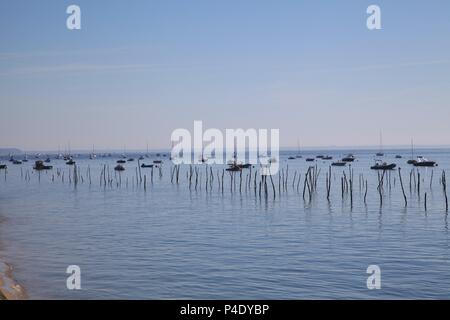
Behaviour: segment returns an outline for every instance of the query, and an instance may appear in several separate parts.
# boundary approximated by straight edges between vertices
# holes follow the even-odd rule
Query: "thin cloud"
[[[37,67],[15,68],[4,72],[0,72],[0,76],[19,76],[40,75],[64,73],[84,73],[99,72],[132,71],[139,71],[155,69],[184,68],[189,68],[195,66],[177,65],[147,64],[113,64],[109,65],[87,64],[68,64],[64,65]]]

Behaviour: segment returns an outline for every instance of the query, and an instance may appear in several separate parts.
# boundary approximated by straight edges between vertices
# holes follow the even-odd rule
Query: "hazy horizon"
[[[301,147],[299,152],[316,151],[330,151],[343,150],[347,151],[352,150],[370,150],[379,151],[379,146],[371,145],[373,146],[368,145],[364,146],[307,146]],[[50,149],[46,150],[42,149],[25,149],[18,147],[4,147],[0,146],[0,153],[2,150],[17,149],[24,153],[50,153],[55,154],[68,152],[68,150],[63,148],[59,150],[57,149]],[[115,149],[108,149],[101,148],[93,150],[95,154],[107,153],[145,153],[147,148],[141,149],[128,149],[124,150],[119,148]],[[438,149],[445,149],[450,148],[450,144],[448,145],[414,145],[414,150]],[[411,146],[405,145],[387,145],[382,147],[385,153],[394,150],[405,150],[410,152]],[[170,152],[171,148],[149,148],[148,152]],[[92,149],[84,149],[71,149],[71,153],[92,153]],[[280,147],[280,151],[295,151],[299,149],[295,146],[284,146]]]
[[[178,128],[192,129],[194,120],[203,120],[205,128],[249,128],[280,129],[281,147],[296,146],[299,138],[302,147],[357,146],[378,146],[380,130],[386,149],[391,145],[408,145],[412,137],[417,145],[449,145],[450,63],[449,18],[450,2],[442,0],[428,1],[377,1],[382,13],[382,30],[369,31],[366,26],[367,8],[373,2],[355,0],[336,3],[312,1],[238,1],[214,2],[202,0],[191,3],[176,1],[116,1],[100,2],[77,0],[82,12],[82,30],[69,31],[66,27],[66,8],[73,2],[52,0],[35,2],[20,0],[0,3],[0,103],[2,110],[0,121],[0,145],[18,147],[27,150],[63,150],[70,140],[72,150],[91,150],[93,145],[109,150],[134,149],[160,149],[169,148],[171,131]]]

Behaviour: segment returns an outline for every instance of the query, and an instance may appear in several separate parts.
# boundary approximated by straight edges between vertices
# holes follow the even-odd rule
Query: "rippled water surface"
[[[0,257],[14,265],[16,279],[26,287],[31,298],[103,298],[288,299],[323,298],[450,298],[450,264],[448,220],[440,178],[443,170],[450,170],[450,152],[434,149],[418,151],[439,163],[439,167],[420,169],[421,183],[420,196],[408,187],[411,167],[406,164],[408,150],[389,151],[385,159],[401,165],[408,205],[405,209],[397,171],[391,172],[391,177],[386,176],[382,207],[377,189],[378,182],[377,173],[370,170],[374,151],[353,151],[358,159],[352,166],[354,173],[353,208],[348,193],[342,197],[341,180],[343,169],[348,176],[348,168],[333,168],[330,202],[326,198],[325,182],[329,161],[315,161],[321,170],[318,180],[318,189],[310,201],[302,197],[304,175],[309,165],[304,158],[326,153],[338,158],[347,151],[326,151],[303,152],[304,159],[286,160],[293,152],[282,153],[280,166],[285,170],[289,164],[287,189],[273,198],[271,184],[268,199],[254,191],[253,182],[239,191],[239,175],[236,175],[236,187],[231,193],[229,176],[225,174],[224,191],[220,189],[217,177],[222,168],[213,167],[214,181],[211,189],[205,190],[205,166],[199,166],[201,177],[196,191],[193,185],[189,191],[185,166],[180,169],[179,184],[171,183],[171,164],[165,159],[161,179],[156,169],[151,183],[150,169],[143,169],[147,182],[146,190],[135,183],[137,161],[128,163],[119,180],[112,172],[113,186],[100,186],[100,173],[105,163],[112,170],[117,158],[75,159],[84,181],[68,183],[70,168],[61,160],[52,160],[53,170],[39,176],[31,170],[33,159],[22,165],[8,164],[8,172],[0,171]],[[82,291],[66,290],[67,265],[79,265],[82,272]],[[373,264],[381,266],[382,290],[368,290],[366,268]],[[361,180],[368,180],[367,202],[365,205]],[[302,175],[299,190],[293,180],[296,171]],[[64,172],[64,183],[57,173],[58,167]],[[243,174],[244,186],[249,170],[244,170]],[[393,159],[396,153],[402,154],[404,159]],[[278,193],[278,175],[273,182]],[[427,192],[427,211],[423,201]],[[88,178],[88,166],[91,171],[91,184]]]

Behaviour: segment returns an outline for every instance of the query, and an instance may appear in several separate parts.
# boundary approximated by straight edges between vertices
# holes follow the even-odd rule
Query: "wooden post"
[[[400,183],[405,203],[405,208],[407,205],[407,199],[404,189],[402,178],[401,172],[401,168],[398,169]]]

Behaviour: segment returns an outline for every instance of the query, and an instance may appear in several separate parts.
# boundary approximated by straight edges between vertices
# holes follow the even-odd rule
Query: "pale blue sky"
[[[449,0],[413,1],[332,1],[196,0],[124,1],[0,0],[0,146],[47,150],[65,146],[70,141],[72,148],[115,148],[144,149],[147,141],[152,148],[169,148],[171,131],[181,127],[192,129],[194,120],[204,120],[204,127],[229,128],[280,128],[281,146],[295,146],[299,137],[303,146],[377,145],[381,129],[386,145],[407,145],[412,136],[419,145],[450,145],[450,4]],[[66,30],[66,6],[77,3],[82,9],[82,31]],[[377,3],[382,9],[382,31],[369,31],[366,27],[366,7]]]

